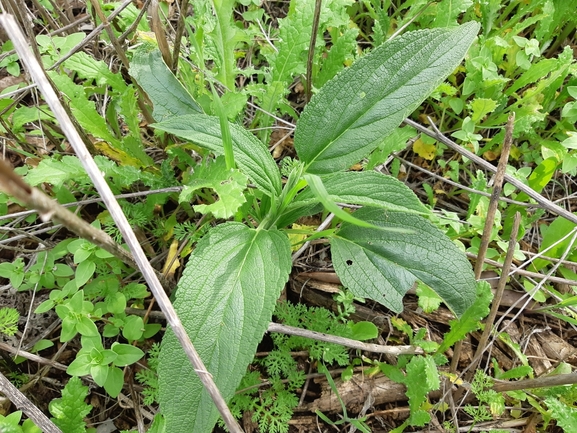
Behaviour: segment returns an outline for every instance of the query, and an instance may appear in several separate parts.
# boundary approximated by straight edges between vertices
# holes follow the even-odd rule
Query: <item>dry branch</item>
[[[0,372],[0,391],[5,394],[16,407],[22,410],[44,433],[62,433],[62,431],[20,391]]]

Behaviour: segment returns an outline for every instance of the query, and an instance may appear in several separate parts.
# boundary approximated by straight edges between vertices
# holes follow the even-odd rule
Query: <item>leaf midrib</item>
[[[425,69],[420,71],[417,75],[413,76],[405,81],[396,89],[386,94],[383,98],[379,99],[367,109],[362,112],[362,114],[351,120],[337,137],[331,141],[327,143],[305,167],[305,171],[313,164],[317,161],[317,159],[325,153],[327,149],[342,138],[342,136],[350,130],[352,125],[364,116],[367,112],[373,108],[380,102],[391,95],[396,91],[407,85],[407,83],[427,70]],[[421,52],[426,49],[426,47],[433,43],[435,39],[444,35],[444,33],[440,33],[436,37],[421,48],[417,53]],[[413,58],[407,58],[407,59],[402,65],[402,66],[397,68],[397,74],[398,76],[398,71],[402,69],[404,65],[410,62]],[[392,114],[380,118],[375,121],[379,121],[391,116]],[[427,36],[424,32],[421,38],[421,40]],[[416,40],[411,43],[417,43],[417,40]],[[438,62],[438,59],[434,60]],[[399,113],[397,112],[393,113],[394,114]],[[337,156],[336,158],[341,156]]]

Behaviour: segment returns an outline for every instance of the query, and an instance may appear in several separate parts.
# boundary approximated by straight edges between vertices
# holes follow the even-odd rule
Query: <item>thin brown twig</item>
[[[322,0],[315,0],[315,6],[311,34],[311,39],[310,41],[307,59],[306,86],[305,96],[307,104],[310,100],[312,95],[312,73],[315,49],[319,25],[321,9],[322,5]]]
[[[189,0],[181,0],[179,7],[179,13],[177,26],[175,35],[174,40],[174,45],[172,55],[172,63],[170,66],[173,73],[176,73],[178,67],[178,63],[180,55],[180,46],[183,33],[184,35],[185,23],[184,17],[188,8]]]
[[[405,165],[420,171],[428,176],[432,177],[440,181],[448,184],[458,188],[464,191],[483,196],[487,197],[491,197],[490,193],[472,188],[451,180],[439,175],[416,164],[414,164],[399,156],[395,155],[394,158],[400,161]],[[518,201],[505,197],[499,197],[499,201],[524,207],[529,207],[534,208],[541,207],[541,205]],[[411,187],[410,185],[407,186]]]
[[[130,66],[129,61],[121,44],[111,28],[109,20],[103,12],[98,0],[90,0],[93,8],[101,22],[104,24],[104,28],[118,56],[124,67],[128,70]],[[144,93],[136,81],[130,76],[133,83],[139,90],[137,98],[137,103],[142,114],[148,123],[155,123],[144,101],[143,95]]]
[[[568,374],[563,374],[540,377],[535,379],[528,379],[516,381],[497,381],[492,387],[492,389],[498,392],[502,392],[527,389],[541,388],[566,385],[575,384],[577,383],[577,374],[573,373]]]
[[[173,63],[172,57],[169,46],[167,40],[166,34],[162,25],[159,14],[159,4],[158,0],[152,0],[149,8],[149,12],[151,17],[151,27],[155,35],[157,44],[162,55],[164,61],[168,67],[172,67]]]
[[[493,299],[489,316],[486,318],[483,332],[479,340],[476,352],[474,356],[469,370],[464,377],[466,381],[471,381],[477,367],[482,357],[486,350],[486,345],[493,330],[493,325],[497,316],[498,311],[505,288],[512,263],[520,224],[521,216],[518,211],[514,217],[508,248],[499,282]]]
[[[151,0],[145,0],[145,1],[142,5],[142,7],[138,15],[134,21],[119,37],[118,40],[123,43],[124,43],[124,41],[128,36],[130,34],[136,30],[142,19],[146,14],[148,9],[149,4]]]
[[[440,132],[434,123],[431,123],[432,130],[412,120],[407,118],[403,122],[408,125],[448,146],[453,150],[487,170],[495,173],[496,169],[493,165],[451,140]],[[526,194],[540,204],[543,208],[576,224],[577,224],[577,216],[557,205],[517,179],[505,173],[504,180]]]
[[[136,263],[130,254],[113,240],[109,235],[84,221],[71,212],[67,209],[61,206],[37,188],[33,188],[26,184],[4,161],[0,159],[0,189],[9,195],[14,197],[26,206],[37,210],[43,220],[51,219],[60,223],[80,236],[99,246],[120,259],[133,268],[137,268]]]
[[[87,43],[98,36],[102,31],[106,25],[124,10],[124,9],[132,4],[132,0],[125,0],[125,2],[117,7],[112,13],[108,16],[107,21],[104,21],[93,30],[81,41],[78,44],[71,48],[69,52],[65,54],[54,63],[48,70],[54,70],[73,55],[78,52],[87,45]]]
[[[553,283],[562,284],[572,285],[577,286],[577,280],[572,280],[564,278],[547,275],[535,272],[528,271],[520,268],[513,267],[509,274],[510,275],[517,274],[523,276],[539,279],[543,279],[547,278],[547,280]],[[484,261],[487,264],[496,267],[502,268],[504,265],[494,260],[485,258]],[[478,259],[476,255],[471,253],[467,253],[467,256],[474,259]],[[551,261],[564,263],[565,262],[558,259],[551,259]],[[527,253],[524,250],[523,253]]]
[[[176,192],[180,192],[184,187],[177,186],[154,190],[136,192],[132,193],[119,194],[114,196],[117,199],[121,199],[141,197],[155,194]],[[103,198],[98,197],[62,204],[61,206],[66,207],[71,207],[82,206],[90,204],[103,202]],[[26,216],[36,213],[36,210],[28,210],[5,215],[0,215],[0,221],[7,219],[14,219],[19,217]]]
[[[509,116],[507,124],[505,128],[505,139],[503,144],[503,148],[500,160],[498,164],[496,177],[494,183],[493,189],[486,217],[483,234],[481,238],[481,245],[479,246],[478,259],[475,265],[474,273],[476,281],[480,278],[484,262],[484,258],[490,241],[496,212],[500,195],[501,195],[502,187],[510,149],[512,142],[512,137],[515,115],[513,111]],[[462,349],[463,339],[455,343],[453,356],[451,363],[450,370],[452,373],[456,372]],[[433,124],[432,120],[429,117],[429,123]]]
[[[494,181],[492,193],[487,212],[485,224],[478,251],[478,260],[475,265],[474,272],[476,280],[480,278],[486,254],[491,238],[492,231],[499,200],[501,193],[510,150],[512,142],[515,116],[515,112],[510,112],[505,130],[505,138],[503,144],[501,155],[498,165]]]
[[[68,366],[60,363],[40,356],[23,350],[19,350],[3,342],[0,342],[0,350],[7,351],[5,352],[11,353],[15,356],[17,355],[29,360],[35,362],[55,368],[62,371],[67,371]]]

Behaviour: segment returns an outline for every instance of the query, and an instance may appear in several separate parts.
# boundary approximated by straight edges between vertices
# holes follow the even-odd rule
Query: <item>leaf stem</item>
[[[233,169],[236,167],[234,159],[232,139],[228,120],[221,100],[214,86],[211,81],[210,85],[212,90],[214,101],[219,119],[220,126],[223,143],[225,160],[227,170]]]

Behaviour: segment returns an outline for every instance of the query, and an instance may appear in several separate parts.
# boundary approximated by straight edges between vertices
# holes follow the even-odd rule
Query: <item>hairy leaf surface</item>
[[[252,359],[271,318],[276,302],[291,270],[290,246],[286,235],[278,231],[255,230],[239,223],[229,222],[214,228],[199,242],[190,259],[178,286],[174,305],[191,339],[225,399],[231,398]],[[210,397],[204,389],[172,332],[166,332],[159,360],[159,390],[161,409],[167,420],[166,430],[171,432],[188,431],[198,433],[211,432],[218,417],[218,413]]]
[[[416,280],[420,280],[431,287],[459,317],[475,300],[476,286],[472,269],[464,254],[439,230],[427,220],[420,216],[401,212],[384,211],[376,208],[361,208],[353,214],[356,218],[384,227],[411,229],[414,233],[403,234],[355,226],[344,222],[331,244],[332,259],[336,271],[344,285],[350,289],[355,295],[372,299],[398,313],[403,310],[402,297],[409,290]]]
[[[154,106],[153,117],[159,122],[172,117],[194,113],[201,113],[202,111],[189,93],[177,79],[164,62],[159,50],[148,52],[144,50],[138,50],[135,53],[131,62],[129,73],[136,79],[139,84],[148,95]]]
[[[256,137],[242,127],[231,123],[230,128],[233,144],[233,149],[235,161],[238,166],[257,186],[261,191],[272,197],[279,196],[281,191],[281,180],[279,171],[275,162],[268,150]],[[202,114],[174,117],[161,123],[153,124],[155,128],[168,132],[197,144],[219,155],[224,155],[224,150],[221,135],[219,118]]]
[[[460,63],[474,39],[479,27],[477,23],[470,22],[453,29],[421,30],[405,34],[383,44],[329,81],[305,108],[297,124],[294,145],[300,159],[308,165],[307,172],[322,174],[346,169],[371,151],[402,122],[404,118],[418,107],[422,102]]]

